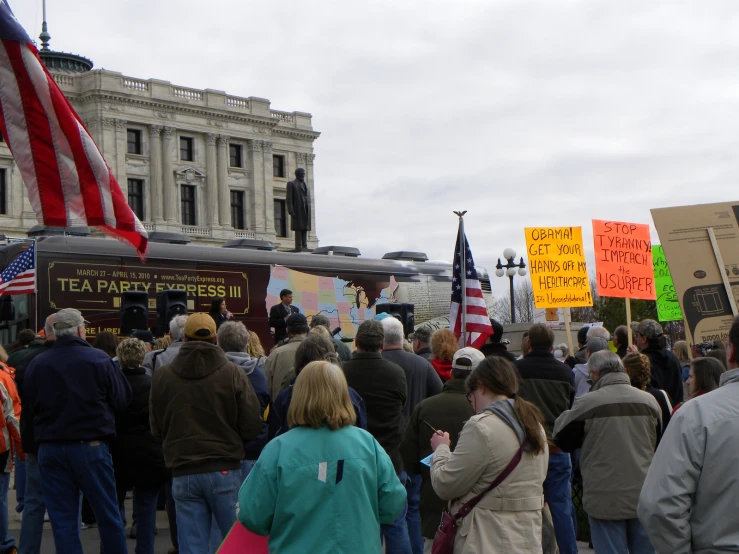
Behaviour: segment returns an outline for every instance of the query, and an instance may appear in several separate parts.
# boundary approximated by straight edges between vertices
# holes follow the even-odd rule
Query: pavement
[[[157,525],[158,533],[155,537],[155,554],[166,554],[171,544],[169,536],[169,525],[165,511],[157,511]],[[100,554],[100,545],[99,532],[97,527],[81,530],[80,536],[84,554]],[[9,526],[9,532],[16,540],[16,546],[19,538],[21,523],[15,519],[16,514],[15,509],[16,502],[15,491],[11,479],[11,489],[8,494]],[[41,554],[56,554],[50,523],[45,523],[44,527],[41,550]],[[589,548],[586,543],[578,543],[580,554],[594,554],[594,550]],[[125,502],[128,523],[132,520],[132,502],[128,498]],[[135,553],[135,540],[127,538],[128,552]]]

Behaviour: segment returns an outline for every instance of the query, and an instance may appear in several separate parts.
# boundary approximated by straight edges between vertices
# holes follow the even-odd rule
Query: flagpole
[[[459,222],[459,227],[458,234],[460,258],[461,292],[461,316],[462,324],[461,331],[462,345],[464,348],[467,344],[466,317],[466,259],[465,238],[463,217],[466,213],[466,211],[455,211],[454,213],[458,216]]]
[[[38,315],[39,311],[38,304],[38,279],[39,269],[37,261],[38,249],[38,243],[37,239],[34,239],[34,266],[35,270],[34,277],[34,328],[34,332],[37,332],[39,328],[38,325]]]

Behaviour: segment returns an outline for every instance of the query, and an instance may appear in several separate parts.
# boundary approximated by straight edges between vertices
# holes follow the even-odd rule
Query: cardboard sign
[[[708,204],[655,209],[651,212],[670,270],[679,302],[694,343],[726,339],[733,319],[732,305],[719,272],[724,271],[728,277],[735,301],[739,300],[739,202]],[[707,228],[714,228],[724,267],[719,268],[708,234]]]
[[[683,320],[683,316],[677,296],[669,268],[661,245],[653,245],[652,249],[658,316],[659,321],[663,322],[672,321],[679,321]]]
[[[536,308],[554,308],[592,306],[592,297],[582,243],[582,229],[578,227],[558,227],[556,228],[526,228],[525,233],[534,299]]]
[[[652,249],[649,226],[645,224],[641,224],[596,220],[592,220],[595,250],[597,291],[600,296],[632,299],[655,300],[654,269],[652,259]]]
[[[229,532],[224,541],[218,550],[216,554],[268,554],[268,537],[254,534],[237,521]]]

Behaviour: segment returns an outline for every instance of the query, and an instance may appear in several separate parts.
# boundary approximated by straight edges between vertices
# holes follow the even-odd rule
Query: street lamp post
[[[516,323],[515,314],[514,291],[513,279],[517,272],[521,276],[525,276],[527,272],[523,257],[521,257],[519,263],[515,263],[516,251],[511,248],[505,248],[503,255],[508,264],[502,265],[499,257],[496,267],[496,275],[499,277],[508,276],[510,281],[510,294],[511,316],[511,322]]]

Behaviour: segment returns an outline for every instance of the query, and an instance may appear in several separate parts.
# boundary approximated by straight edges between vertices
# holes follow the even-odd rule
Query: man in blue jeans
[[[115,435],[114,411],[122,411],[130,402],[132,391],[121,371],[104,352],[93,348],[85,341],[85,320],[77,309],[62,309],[55,315],[53,326],[56,338],[51,348],[34,358],[28,366],[23,384],[25,403],[30,409],[23,417],[33,417],[35,438],[38,445],[38,466],[43,496],[51,520],[56,550],[68,554],[83,554],[79,533],[79,496],[81,491],[90,502],[99,528],[102,549],[108,554],[125,554],[127,550],[123,525],[119,513],[112,462],[108,443]]]
[[[215,344],[216,324],[208,314],[196,313],[189,316],[185,324],[185,342],[170,363],[159,368],[153,375],[150,402],[150,422],[153,435],[162,439],[165,463],[172,472],[172,494],[175,500],[180,554],[203,554],[208,552],[212,519],[225,537],[235,521],[239,490],[242,484],[241,463],[244,458],[244,443],[257,437],[263,425],[259,402],[245,372],[227,358],[223,351]]]
[[[574,401],[574,377],[571,368],[553,357],[554,334],[550,327],[540,324],[535,324],[529,329],[528,336],[531,350],[526,356],[515,363],[521,379],[520,388],[520,396],[536,405],[543,413],[545,421],[545,429],[549,444],[549,462],[547,475],[544,484],[544,496],[551,513],[558,547],[561,554],[577,554],[578,550],[572,516],[571,481],[572,467],[569,454],[562,452],[551,440],[553,427],[557,418],[571,407]]]

